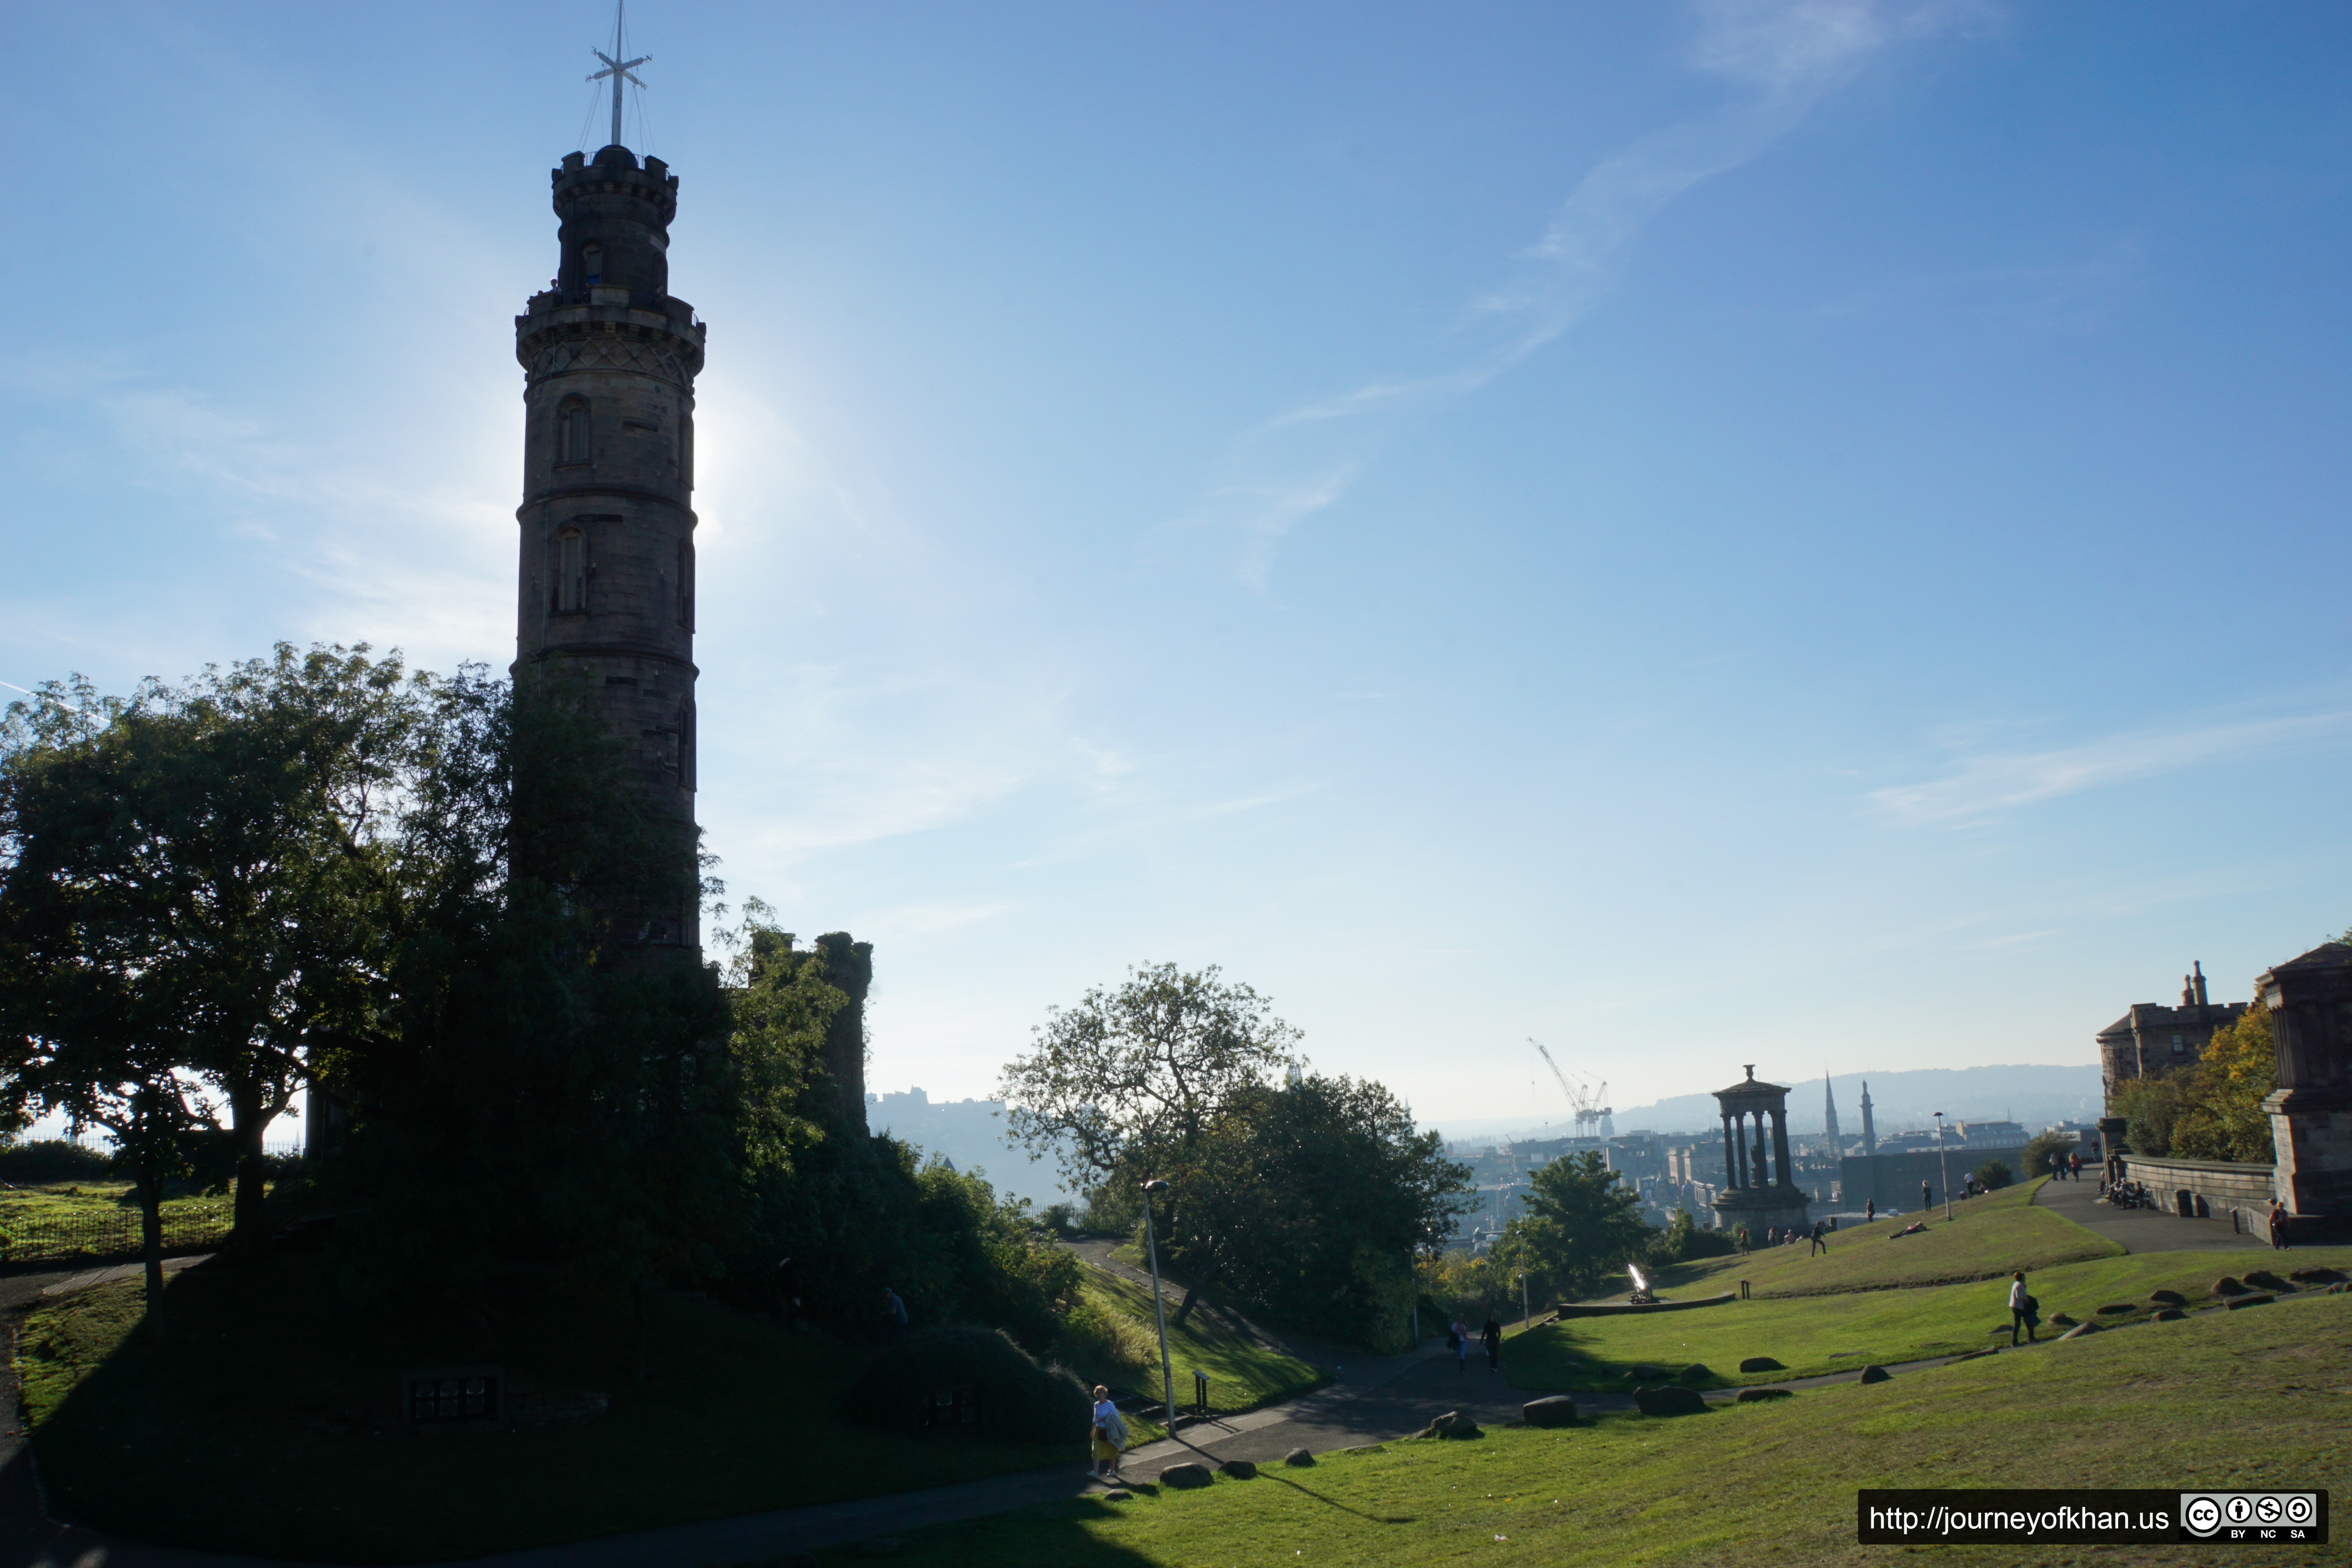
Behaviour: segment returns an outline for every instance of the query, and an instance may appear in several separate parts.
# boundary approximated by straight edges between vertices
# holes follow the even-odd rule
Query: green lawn
[[[0,1247],[8,1260],[28,1261],[82,1254],[112,1255],[136,1248],[140,1244],[141,1212],[129,1199],[129,1184],[83,1181],[0,1188]],[[185,1247],[215,1242],[226,1235],[233,1219],[232,1199],[226,1195],[170,1197],[162,1205],[166,1247]]]
[[[2006,1276],[1979,1283],[1748,1300],[1668,1313],[1566,1320],[1512,1335],[1506,1367],[1514,1386],[1570,1391],[1627,1388],[1629,1368],[1645,1363],[1675,1370],[1696,1362],[1717,1375],[1695,1384],[1703,1388],[1777,1381],[1948,1354],[2007,1342]],[[2102,1305],[2133,1303],[2145,1307],[2151,1290],[2168,1288],[2204,1306],[2210,1285],[2226,1271],[2267,1264],[2273,1268],[2326,1266],[2352,1270],[2352,1247],[2297,1249],[2282,1265],[2270,1254],[2161,1253],[2110,1258],[2029,1271],[2028,1282],[2044,1314],[2043,1334],[2063,1332],[2047,1321],[2061,1312],[2089,1321]],[[1787,1370],[1740,1374],[1739,1361],[1759,1355],[1780,1360]],[[2003,1330],[1998,1341],[1987,1331],[1998,1323]]]
[[[2036,1270],[2066,1262],[2123,1254],[2123,1247],[2047,1209],[2031,1205],[2031,1196],[2045,1177],[1954,1205],[1954,1219],[1946,1222],[1940,1206],[1924,1216],[1911,1215],[1840,1231],[1829,1238],[1829,1252],[1813,1256],[1806,1245],[1759,1248],[1748,1256],[1703,1259],[1664,1269],[1658,1285],[1670,1296],[1696,1296],[1732,1289],[1744,1279],[1757,1296],[1813,1295],[2006,1277],[2014,1268]],[[1921,1235],[1895,1237],[1895,1234],[1923,1216],[1929,1228]]]
[[[1376,1453],[1328,1456],[1308,1470],[1272,1468],[1248,1482],[1221,1478],[1207,1490],[1140,1492],[1130,1501],[1080,1500],[908,1535],[894,1561],[956,1568],[1234,1568],[1234,1564],[1433,1565],[1674,1564],[1760,1558],[1792,1563],[1885,1563],[1895,1550],[1854,1542],[1854,1493],[1859,1487],[2337,1487],[2352,1470],[2352,1297],[2333,1297],[2149,1326],[1906,1375],[1883,1384],[1840,1384],[1773,1404],[1722,1407],[1675,1421],[1606,1415],[1565,1431],[1501,1429],[1475,1443],[1403,1442]],[[2231,1546],[2153,1549],[1939,1548],[1975,1563],[2230,1564],[2315,1562],[2332,1549]]]
[[[1199,1310],[1180,1329],[1174,1321],[1179,1298],[1171,1293],[1168,1300],[1170,1357],[1174,1372],[1180,1405],[1191,1404],[1193,1370],[1209,1374],[1213,1409],[1232,1414],[1304,1394],[1328,1382],[1328,1374],[1309,1364],[1223,1327]],[[1155,1399],[1161,1397],[1155,1321],[1150,1288],[1101,1269],[1089,1268],[1084,1289],[1088,1297],[1139,1321],[1154,1336],[1150,1365],[1129,1374],[1136,1388]]]
[[[1083,1432],[1066,1446],[992,1445],[845,1425],[839,1405],[867,1353],[695,1299],[656,1297],[647,1384],[632,1383],[625,1314],[564,1297],[510,1313],[503,1353],[464,1331],[373,1322],[327,1292],[310,1258],[237,1269],[205,1263],[175,1277],[167,1295],[177,1328],[163,1352],[133,1334],[141,1305],[136,1283],[86,1291],[31,1315],[19,1340],[17,1369],[52,1510],[59,1517],[148,1541],[311,1561],[387,1563],[457,1557],[710,1518],[973,1479],[1082,1457]],[[608,1392],[613,1413],[598,1420],[516,1433],[417,1436],[397,1426],[398,1374],[405,1367],[500,1360],[516,1384],[551,1393]]]

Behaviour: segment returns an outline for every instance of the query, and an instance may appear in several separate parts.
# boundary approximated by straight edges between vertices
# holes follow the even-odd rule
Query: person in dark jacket
[[[1481,1338],[1491,1372],[1498,1371],[1503,1337],[1502,1326],[1491,1310],[1482,1328]]]

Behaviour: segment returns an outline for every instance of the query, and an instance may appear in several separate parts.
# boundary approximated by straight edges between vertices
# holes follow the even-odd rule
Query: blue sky
[[[702,816],[728,881],[803,932],[846,928],[877,943],[874,1085],[982,1095],[1047,1008],[1145,961],[1218,964],[1272,995],[1321,1068],[1381,1077],[1433,1120],[1552,1114],[1529,1035],[1629,1105],[1736,1078],[2094,1058],[2093,1032],[2201,959],[2221,996],[2351,921],[2345,439],[2352,13],[2175,5],[739,5],[644,0],[630,16],[648,89],[628,134],[683,176],[671,282],[712,324],[700,403]],[[21,687],[78,668],[114,687],[299,641],[364,639],[432,667],[509,659],[520,403],[510,318],[554,267],[546,170],[583,139],[593,5],[16,7],[4,131],[17,150],[0,384],[11,497],[0,527],[0,679]]]

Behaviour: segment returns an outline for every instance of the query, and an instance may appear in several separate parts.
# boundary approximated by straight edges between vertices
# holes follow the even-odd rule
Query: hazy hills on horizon
[[[1933,1112],[1945,1111],[1947,1122],[1971,1120],[2014,1120],[2033,1128],[2065,1120],[2091,1121],[2099,1115],[2104,1094],[2098,1065],[2013,1064],[1955,1068],[1921,1068],[1831,1075],[1841,1136],[1860,1136],[1862,1085],[1868,1082],[1875,1130],[1880,1135],[1933,1125]],[[1696,1092],[1614,1110],[1616,1132],[1712,1132],[1720,1129],[1718,1104],[1711,1092]],[[1429,1123],[1453,1141],[1558,1138],[1572,1131],[1572,1111],[1563,1103],[1557,1117],[1441,1118]],[[1818,1136],[1825,1130],[1823,1079],[1816,1078],[1790,1085],[1788,1128],[1792,1135]]]

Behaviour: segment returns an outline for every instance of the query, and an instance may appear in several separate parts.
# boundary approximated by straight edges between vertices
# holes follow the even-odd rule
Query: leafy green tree
[[[1989,1159],[1979,1166],[1974,1173],[1979,1184],[1988,1191],[1997,1191],[2012,1184],[2016,1177],[2007,1164],[1997,1159]]]
[[[2269,1010],[2256,1005],[2239,1016],[2232,1024],[2216,1031],[2194,1068],[2192,1079],[2183,1084],[2182,1102],[2170,1131],[2170,1152],[2183,1158],[2268,1164],[2276,1158],[2274,1129],[2261,1102],[2277,1088],[2275,1044]]]
[[[1440,1135],[1417,1130],[1403,1105],[1378,1082],[1310,1075],[1280,1089],[1256,1086],[1236,1092],[1211,1131],[1212,1165],[1224,1177],[1211,1189],[1218,1215],[1202,1244],[1222,1247],[1213,1271],[1235,1294],[1265,1309],[1275,1321],[1330,1338],[1391,1350],[1404,1348],[1412,1301],[1414,1256],[1431,1250],[1450,1227],[1468,1187],[1469,1169],[1444,1158]]]
[[[103,903],[111,931],[151,995],[170,998],[179,1068],[212,1081],[226,1105],[236,1161],[236,1248],[254,1250],[266,1236],[264,1131],[307,1080],[318,1040],[355,1006],[364,1008],[379,980],[383,841],[421,693],[395,656],[377,663],[362,649],[318,648],[304,656],[281,644],[273,658],[212,670],[177,688],[149,680],[128,700],[100,699],[85,680],[50,684],[11,709],[0,742],[0,837],[12,847],[3,897],[27,921],[72,918],[74,909]]]
[[[1271,1015],[1268,1003],[1247,985],[1225,983],[1215,967],[1190,974],[1168,964],[1136,968],[1116,991],[1091,988],[1072,1009],[1050,1009],[1047,1022],[1034,1032],[1034,1048],[1006,1066],[1001,1092],[1010,1103],[1007,1131],[1036,1158],[1054,1153],[1071,1186],[1086,1192],[1110,1185],[1132,1188],[1153,1177],[1170,1182],[1164,1241],[1192,1273],[1176,1320],[1185,1321],[1202,1290],[1213,1285],[1233,1258],[1232,1217],[1255,1189],[1254,1173],[1233,1165],[1234,1142],[1213,1131],[1229,1110],[1291,1062],[1298,1033]]]
[[[1588,1291],[1607,1273],[1647,1251],[1652,1231],[1641,1216],[1639,1194],[1609,1169],[1598,1151],[1556,1158],[1533,1173],[1522,1202],[1522,1215],[1506,1226],[1506,1235],[1526,1249],[1527,1257],[1548,1272],[1566,1296]]]
[[[2069,1134],[2053,1130],[2038,1133],[2028,1142],[2021,1157],[2021,1175],[2028,1179],[2051,1173],[2053,1154],[2063,1160],[2081,1147],[2078,1140]]]

